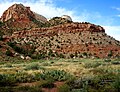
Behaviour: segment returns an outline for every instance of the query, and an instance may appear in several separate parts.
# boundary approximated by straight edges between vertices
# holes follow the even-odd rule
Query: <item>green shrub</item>
[[[67,80],[72,77],[70,74],[65,72],[66,71],[60,70],[53,70],[45,72],[42,74],[40,74],[40,77],[45,80],[50,79],[52,79],[56,81],[63,81]]]
[[[0,74],[0,86],[11,86],[15,84],[16,82],[16,81],[15,77],[11,74]]]
[[[17,82],[19,83],[23,83],[36,81],[35,77],[37,76],[34,76],[34,75],[21,72],[20,72],[18,73],[17,73],[14,75],[16,79]]]
[[[18,88],[14,91],[17,92],[42,92],[41,88],[37,86],[31,86],[33,87],[29,86],[22,86]]]
[[[11,68],[12,66],[12,64],[11,63],[7,63],[6,66],[7,67]]]
[[[85,68],[95,68],[101,65],[101,63],[99,62],[85,62],[84,65]]]
[[[0,45],[0,48],[2,48],[2,45]]]
[[[82,54],[85,56],[89,55],[85,52]]]
[[[0,92],[14,92],[12,88],[13,87],[9,87],[5,86],[7,87],[0,87]]]
[[[44,69],[41,67],[40,66],[38,63],[33,63],[35,62],[32,63],[28,65],[27,65],[25,69],[28,70],[35,70]]]
[[[65,57],[61,52],[59,55],[60,58],[64,58]]]
[[[81,89],[72,89],[72,92],[86,92]],[[91,90],[90,92],[92,92]]]
[[[40,86],[40,87],[45,88],[51,88],[55,87],[54,82],[53,84],[54,80],[50,79],[47,80],[43,81],[41,85]]]
[[[12,56],[12,52],[9,50],[7,50],[6,53],[7,56]]]
[[[4,25],[4,24],[1,20],[0,23],[0,27]]]
[[[43,62],[42,65],[43,66],[51,66],[51,64],[47,62]]]
[[[8,42],[7,44],[11,47],[17,52],[21,54],[24,54],[26,56],[32,56],[32,55],[35,51],[35,47],[31,47],[31,49],[27,50],[29,49],[25,49],[21,46],[18,46],[16,42]],[[26,43],[25,45],[27,45]]]
[[[111,62],[111,59],[105,59],[104,62]]]
[[[112,57],[113,55],[113,53],[111,49],[108,54],[108,57]]]
[[[70,58],[73,58],[75,56],[72,54],[70,54]]]
[[[116,92],[120,92],[120,77],[118,76],[115,80],[114,84],[113,82],[112,85],[116,91]]]
[[[70,88],[69,85],[65,84],[62,85],[57,88],[58,90],[58,92],[70,92]]]
[[[120,61],[112,61],[111,63],[115,65],[119,65],[120,63]]]
[[[1,34],[0,36],[0,41],[4,40],[3,39],[3,36]]]

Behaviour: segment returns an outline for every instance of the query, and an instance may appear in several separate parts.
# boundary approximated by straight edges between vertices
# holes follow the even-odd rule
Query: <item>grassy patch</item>
[[[10,92],[10,91],[9,87],[13,87],[17,86],[17,89],[15,90],[22,90],[19,92],[32,92],[30,89],[33,90],[37,89],[34,92],[39,92],[38,90],[42,88],[51,88],[56,87],[54,84],[54,82],[59,81],[65,82],[65,84],[58,87],[56,88],[60,91],[58,92],[86,92],[108,92],[109,90],[112,92],[119,92],[119,86],[120,84],[118,76],[120,76],[120,71],[119,60],[115,60],[107,61],[100,59],[65,59],[45,60],[31,60],[26,62],[25,60],[20,60],[14,59],[13,61],[10,57],[11,62],[0,62],[0,85],[2,88],[0,90],[1,92]],[[37,84],[33,87],[27,86],[22,86],[20,89],[18,85],[15,84],[37,82],[39,81],[41,82]],[[5,90],[3,91],[1,91],[1,90]],[[15,91],[18,92],[20,91]]]

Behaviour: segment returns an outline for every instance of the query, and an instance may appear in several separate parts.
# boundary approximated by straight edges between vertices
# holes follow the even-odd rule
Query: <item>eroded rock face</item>
[[[24,5],[20,4],[15,4],[13,5],[6,10],[3,14],[0,19],[0,21],[5,22],[5,24],[6,28],[20,30],[23,29],[28,29],[38,27],[40,27],[42,24],[43,23],[47,22],[47,19],[43,16],[36,13],[30,10],[30,7],[25,7]],[[12,30],[14,31],[16,30]]]
[[[105,31],[103,27],[88,23],[69,23],[61,25],[60,25],[47,28],[36,28],[29,30],[26,31],[22,30],[24,31],[14,32],[12,36],[15,37],[21,37],[29,35],[30,37],[30,35],[33,36],[38,36],[36,35],[40,36],[44,35],[45,36],[53,36],[57,34],[72,33],[87,32],[101,32],[105,33]]]
[[[6,10],[3,14],[1,18],[1,21],[4,22],[10,20],[8,19],[20,20],[24,20],[29,21],[29,16],[28,15],[30,15],[32,17],[34,17],[34,15],[32,11],[30,11],[30,7],[25,7],[21,4],[15,4],[13,5]]]
[[[37,20],[44,23],[48,21],[47,20],[45,17],[34,12],[35,18]]]
[[[1,21],[4,22],[10,20],[8,19],[12,19],[20,21],[22,20],[23,21],[28,21],[28,23],[31,19],[32,18],[38,19],[39,20],[43,22],[47,21],[47,19],[41,15],[34,13],[30,10],[30,7],[26,7],[21,4],[15,4],[13,5],[6,10],[3,14],[1,18]]]

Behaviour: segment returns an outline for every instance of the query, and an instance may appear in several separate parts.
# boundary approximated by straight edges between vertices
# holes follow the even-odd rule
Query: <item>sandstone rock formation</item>
[[[41,26],[43,22],[44,23],[47,22],[47,19],[43,16],[36,13],[30,10],[30,7],[25,7],[24,5],[20,4],[15,4],[13,5],[6,10],[3,14],[0,19],[0,21],[5,22],[5,24],[6,28],[19,30],[24,29],[28,29]]]
[[[60,17],[63,18],[64,18],[70,21],[72,21],[72,18],[71,17],[67,15],[63,15],[63,16]]]
[[[47,21],[47,19],[41,15],[35,13],[30,10],[30,7],[26,7],[21,4],[14,4],[4,12],[0,20],[2,21],[4,25],[0,28],[4,28],[2,30],[6,30],[6,33],[4,31],[3,40],[2,42],[6,44],[11,50],[12,52],[16,53],[16,52],[25,57],[29,56],[31,58],[35,58],[39,59],[44,58],[58,57],[71,58],[87,58],[93,57],[106,58],[110,57],[111,58],[120,57],[120,42],[111,37],[106,34],[104,28],[98,25],[92,24],[88,22],[72,22],[71,16],[65,15],[61,17],[55,17]],[[11,35],[6,34],[11,31]],[[10,43],[9,46],[5,42]],[[5,49],[4,46],[0,45],[3,46],[1,49]]]
[[[30,21],[31,19],[29,18],[34,18],[42,22],[46,22],[48,20],[44,17],[43,16],[31,11],[30,8],[31,7],[25,7],[24,5],[20,4],[15,4],[13,5],[6,10],[3,14],[0,20],[3,22],[5,22],[11,19],[13,19],[14,22],[14,20],[25,21]]]

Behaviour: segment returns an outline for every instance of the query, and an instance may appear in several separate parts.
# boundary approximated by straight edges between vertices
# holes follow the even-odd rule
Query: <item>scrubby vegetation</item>
[[[112,62],[118,62],[119,60],[120,59],[114,60],[109,60],[109,62],[105,60],[101,59],[57,59],[53,60],[33,60],[29,62],[25,62],[21,61],[17,62],[11,62],[7,63],[3,62],[0,63],[0,91],[3,92],[10,92],[8,91],[17,92],[44,92],[42,88],[47,89],[57,88],[57,92],[103,92],[109,91],[114,92],[119,92],[120,90],[120,67],[119,65],[120,63],[115,64]],[[56,86],[55,82],[61,82],[64,84],[57,86]],[[30,86],[30,85],[34,85],[35,86]],[[26,84],[25,86],[22,84]]]

